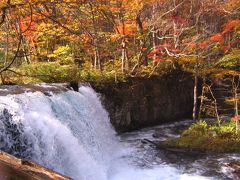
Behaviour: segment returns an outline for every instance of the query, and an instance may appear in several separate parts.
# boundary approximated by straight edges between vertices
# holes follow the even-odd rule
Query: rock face
[[[16,180],[70,180],[70,178],[64,176],[50,170],[30,161],[24,160],[19,159],[15,157],[4,152],[0,151],[0,179],[3,180],[9,180],[7,179]]]
[[[133,130],[148,126],[156,125],[167,122],[191,117],[193,104],[193,81],[191,75],[181,72],[172,72],[174,73],[159,77],[145,78],[135,78],[129,79],[126,83],[110,84],[104,84],[101,86],[97,85],[93,85],[93,88],[103,96],[103,103],[109,113],[111,121],[118,132],[124,132]]]

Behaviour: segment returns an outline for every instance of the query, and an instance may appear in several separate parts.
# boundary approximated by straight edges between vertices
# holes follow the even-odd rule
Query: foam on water
[[[49,168],[78,180],[157,180],[196,179],[205,179],[202,177],[191,175],[183,174],[175,168],[167,165],[160,164],[155,167],[149,168],[140,167],[131,163],[128,158],[140,155],[136,152],[136,148],[129,144],[120,141],[110,123],[108,115],[105,109],[104,109],[98,96],[91,87],[80,87],[79,93],[71,91],[54,94],[49,94],[45,95],[41,92],[25,93],[17,95],[11,95],[0,97],[0,137],[1,141],[0,148],[14,155],[34,161]]]

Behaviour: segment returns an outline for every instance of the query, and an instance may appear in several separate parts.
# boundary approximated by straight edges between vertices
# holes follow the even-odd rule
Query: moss
[[[219,125],[214,123],[208,123],[205,121],[201,121],[197,122],[192,124],[192,125],[182,132],[180,138],[172,139],[170,139],[164,142],[164,144],[171,147],[186,148],[208,152],[240,152],[240,133],[236,134],[235,131],[235,124],[231,121],[227,121],[223,122]]]

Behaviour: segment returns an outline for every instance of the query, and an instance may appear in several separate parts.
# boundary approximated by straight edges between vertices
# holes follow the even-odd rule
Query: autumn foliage
[[[88,1],[77,0],[57,1],[35,0],[30,1],[22,0],[1,0],[4,2],[0,4],[0,55],[2,67],[5,65],[4,61],[10,62],[18,50],[15,63],[11,63],[17,69],[40,62],[48,63],[53,62],[59,64],[59,67],[66,66],[77,68],[79,72],[83,69],[87,71],[108,71],[112,74],[132,75],[141,74],[142,70],[147,68],[150,74],[154,74],[157,64],[162,70],[162,67],[171,67],[175,68],[177,64],[182,65],[188,69],[192,69],[194,62],[194,58],[197,52],[203,68],[211,64],[216,64],[218,59],[226,53],[230,53],[232,49],[239,49],[239,29],[240,21],[238,3],[233,0],[224,2],[207,1],[203,3],[196,1],[178,1],[148,0],[113,0],[109,1],[101,0]],[[80,72],[75,75],[80,76]],[[211,63],[207,62],[211,59]]]

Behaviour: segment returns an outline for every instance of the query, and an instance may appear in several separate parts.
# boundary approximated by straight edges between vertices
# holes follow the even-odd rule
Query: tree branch
[[[19,53],[22,42],[22,38],[23,38],[21,34],[19,37],[19,42],[17,48],[17,50],[13,58],[10,63],[1,69],[0,70],[0,74],[3,72],[8,70],[13,64],[17,58],[18,57],[18,53]]]
[[[2,10],[2,17],[0,22],[0,26],[4,23],[6,18],[7,10],[10,4],[10,0],[7,1],[7,6],[3,7]]]

